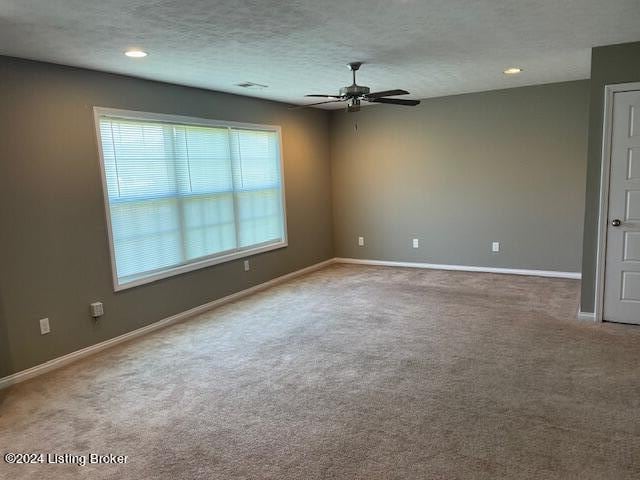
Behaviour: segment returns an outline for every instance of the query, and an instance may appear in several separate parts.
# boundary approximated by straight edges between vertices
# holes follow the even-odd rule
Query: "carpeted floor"
[[[337,265],[282,285],[4,391],[0,414],[0,451],[128,455],[125,465],[7,465],[0,460],[0,477],[10,479],[308,479],[640,479],[640,328],[609,324],[596,325],[575,321],[579,285],[577,281],[487,274]]]

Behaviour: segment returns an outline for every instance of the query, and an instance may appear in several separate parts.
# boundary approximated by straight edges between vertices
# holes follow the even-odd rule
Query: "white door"
[[[615,92],[613,103],[613,119],[611,137],[611,160],[610,183],[604,294],[604,320],[618,322],[640,324],[640,91]]]

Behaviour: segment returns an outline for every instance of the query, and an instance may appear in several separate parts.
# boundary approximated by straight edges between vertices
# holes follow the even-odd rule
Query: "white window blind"
[[[117,289],[138,284],[227,260],[286,245],[279,132],[278,127],[247,127],[203,120],[191,124],[168,119],[146,118],[141,114],[125,117],[107,113],[96,113],[102,153],[102,161],[114,267],[114,283]]]

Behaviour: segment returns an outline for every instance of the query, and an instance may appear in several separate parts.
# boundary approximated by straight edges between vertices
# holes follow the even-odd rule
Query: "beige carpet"
[[[640,328],[612,324],[594,325],[575,321],[578,281],[485,274],[352,266],[333,266],[120,347],[3,392],[0,410],[0,451],[128,455],[125,465],[8,465],[0,461],[0,477],[10,479],[350,479],[640,479]]]

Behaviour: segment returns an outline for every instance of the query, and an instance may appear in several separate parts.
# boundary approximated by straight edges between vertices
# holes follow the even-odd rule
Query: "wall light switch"
[[[249,260],[245,260],[244,263],[244,270],[245,272],[250,270],[250,262]]]
[[[418,238],[414,238],[412,242],[412,245],[414,249],[420,248],[419,247],[419,240]]]
[[[359,237],[358,238],[358,245],[360,246],[364,246],[365,244],[364,239],[365,238],[361,236]]]
[[[492,252],[494,253],[498,253],[500,250],[500,243],[498,242],[493,242],[492,245]]]
[[[47,334],[50,333],[50,327],[49,320],[48,318],[44,318],[39,320],[40,329],[41,335]]]

